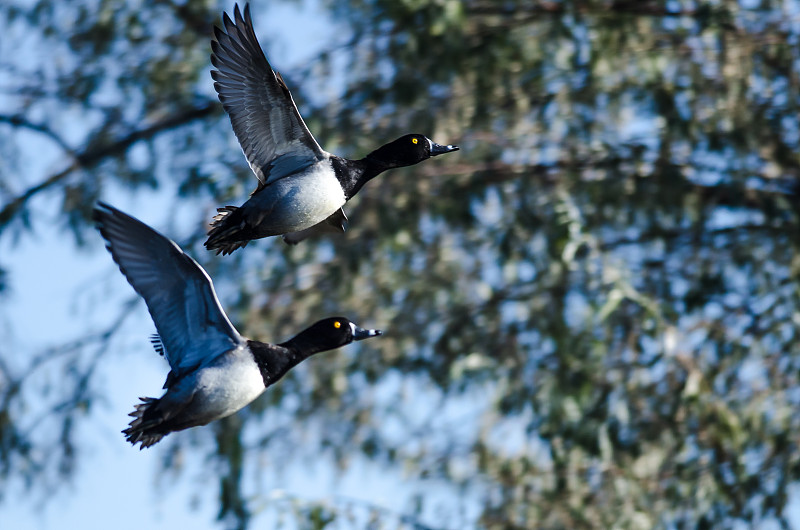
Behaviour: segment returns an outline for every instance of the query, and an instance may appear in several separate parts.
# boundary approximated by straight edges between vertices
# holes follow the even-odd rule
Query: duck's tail
[[[122,431],[126,436],[126,440],[134,445],[141,442],[140,450],[147,447],[151,446],[161,440],[168,433],[163,431],[159,432],[156,428],[163,422],[160,416],[153,408],[158,404],[159,398],[140,397],[141,403],[136,405],[134,411],[128,415],[134,417],[128,428]]]
[[[226,206],[217,209],[218,213],[214,216],[205,245],[207,249],[212,251],[216,250],[217,256],[221,253],[224,255],[230,254],[237,249],[246,246],[250,240],[240,240],[235,237],[241,232],[244,227],[244,222],[237,206]]]

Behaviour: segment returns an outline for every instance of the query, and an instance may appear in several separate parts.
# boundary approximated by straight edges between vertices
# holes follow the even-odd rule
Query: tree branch
[[[89,147],[81,152],[74,153],[74,161],[67,167],[38,184],[33,186],[6,204],[0,212],[0,233],[27,202],[32,197],[60,182],[77,169],[95,166],[105,158],[122,154],[134,143],[151,138],[164,131],[179,127],[196,120],[204,118],[216,111],[220,107],[218,103],[209,101],[205,105],[180,111],[147,127],[132,132],[112,142]],[[31,128],[44,127],[41,133],[50,130],[45,127],[28,123],[19,125]]]
[[[703,14],[702,10],[690,8],[670,9],[662,6],[660,2],[648,2],[640,0],[617,0],[610,4],[599,5],[587,2],[582,3],[566,4],[562,2],[550,1],[541,1],[524,6],[505,7],[489,2],[475,4],[469,8],[468,13],[472,15],[506,15],[512,13],[539,14],[562,14],[572,11],[594,14],[621,13],[644,16],[673,17],[696,17]]]
[[[19,115],[0,115],[0,123],[6,123],[14,127],[19,127],[29,129],[43,134],[55,142],[60,147],[71,155],[75,156],[74,150],[65,142],[61,136],[56,133],[46,125],[34,123]]]

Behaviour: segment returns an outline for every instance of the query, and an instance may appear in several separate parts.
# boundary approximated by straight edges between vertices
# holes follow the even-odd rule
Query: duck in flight
[[[322,149],[306,126],[281,75],[272,69],[256,38],[248,4],[242,14],[236,4],[232,19],[223,13],[223,29],[216,27],[212,47],[211,62],[216,69],[211,72],[217,92],[248,162],[260,183],[248,199],[241,207],[227,206],[220,208],[211,225],[205,246],[218,254],[229,254],[254,239],[283,234],[286,243],[296,244],[315,232],[343,232],[347,217],[341,207],[358,192],[365,183],[388,169],[413,165],[431,157],[459,150],[456,145],[438,145],[422,134],[408,134],[373,151],[359,161],[341,158]]]
[[[246,406],[295,366],[312,355],[382,334],[381,330],[363,329],[344,317],[327,318],[319,321],[289,340],[276,345],[247,339],[237,332],[220,305],[211,280],[204,269],[175,243],[138,220],[102,202],[94,208],[93,217],[110,253],[131,285],[145,301],[158,333],[153,340],[156,350],[166,357],[171,369],[164,385],[166,392],[161,398],[144,397],[131,415],[134,419],[123,433],[131,444],[141,443],[140,449],[154,445],[168,433],[206,424],[232,414]]]

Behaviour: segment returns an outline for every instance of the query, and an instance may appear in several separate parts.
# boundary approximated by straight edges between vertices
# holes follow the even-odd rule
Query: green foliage
[[[461,521],[487,528],[723,526],[775,517],[785,524],[788,487],[800,478],[797,339],[800,145],[797,32],[780,1],[745,10],[738,2],[489,2],[440,0],[328,0],[326,7],[353,32],[348,44],[287,78],[298,101],[336,53],[350,61],[342,99],[319,107],[302,105],[320,144],[358,155],[410,129],[462,147],[462,152],[378,177],[348,207],[348,233],[290,248],[275,240],[257,242],[225,260],[195,251],[227,297],[241,332],[269,340],[286,337],[321,315],[342,313],[388,332],[380,341],[308,361],[234,420],[218,425],[215,452],[222,465],[220,515],[245,526],[259,502],[242,494],[242,471],[259,466],[260,459],[331,457],[344,469],[358,455],[421,481],[439,479],[480,505],[478,520]],[[73,8],[42,2],[24,15],[42,42],[68,46],[69,72],[29,71],[30,79],[45,78],[46,95],[29,95],[23,118],[52,98],[80,106],[98,122],[73,149],[91,159],[35,191],[12,194],[12,172],[0,173],[3,204],[0,228],[23,224],[29,197],[42,192],[63,198],[63,220],[81,233],[91,204],[110,179],[136,189],[173,179],[184,198],[209,205],[197,215],[198,237],[209,207],[243,197],[253,180],[240,153],[229,147],[230,131],[218,108],[196,89],[206,76],[209,30],[220,9],[203,4]],[[296,501],[270,504],[312,529],[353,525],[351,504]],[[372,510],[375,525],[459,526],[421,496],[413,517]],[[26,450],[23,441],[8,435],[16,417],[0,413],[1,476],[19,473],[11,457]],[[65,11],[83,22],[67,39]],[[287,419],[278,429],[259,420],[276,413]],[[132,157],[132,147],[146,142],[149,155]],[[196,449],[175,436],[176,451]],[[59,134],[57,119],[39,134]],[[110,103],[101,97],[109,84],[115,88]]]

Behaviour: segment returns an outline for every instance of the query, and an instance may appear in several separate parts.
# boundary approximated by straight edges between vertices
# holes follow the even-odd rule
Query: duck
[[[354,342],[381,335],[381,330],[362,328],[346,318],[339,316],[322,319],[287,341],[273,344],[246,339],[239,334],[220,305],[211,279],[205,270],[174,242],[137,219],[103,202],[99,202],[93,209],[93,219],[110,253],[129,283],[144,300],[157,330],[152,339],[156,351],[165,357],[171,367],[163,387],[167,391],[159,398],[143,397],[130,415],[134,418],[123,433],[132,445],[140,444],[140,450],[158,442],[169,433],[203,425],[235,413],[253,401],[294,367],[314,354],[335,349]]]
[[[282,234],[285,243],[296,244],[312,235],[329,232],[344,233],[347,217],[342,207],[370,180],[389,169],[413,165],[435,156],[460,150],[456,145],[440,145],[422,134],[407,134],[371,152],[363,158],[355,160],[339,157],[322,149],[306,125],[282,76],[271,67],[256,37],[248,3],[242,14],[237,3],[234,8],[233,19],[223,12],[222,28],[215,26],[211,58],[214,86],[249,165],[259,183],[243,206],[226,206],[218,208],[209,229],[205,248],[226,255],[256,239]]]

